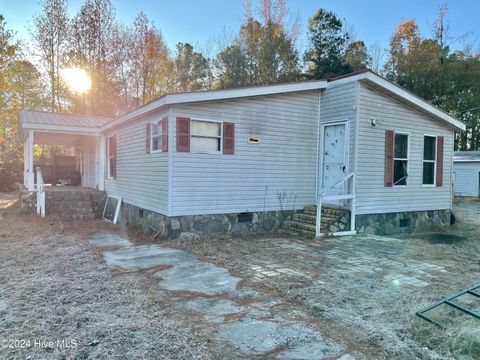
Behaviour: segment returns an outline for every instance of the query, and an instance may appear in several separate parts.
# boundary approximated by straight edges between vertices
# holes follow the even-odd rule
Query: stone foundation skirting
[[[358,233],[364,233],[378,235],[390,235],[392,234],[431,231],[439,231],[444,230],[450,225],[451,215],[451,210],[434,210],[430,211],[408,212],[376,214],[364,214],[356,216],[356,229]]]
[[[206,215],[197,215],[169,217],[156,212],[144,209],[138,207],[127,203],[123,203],[121,213],[121,223],[130,226],[140,226],[146,233],[157,234],[161,238],[176,238],[182,233],[199,234],[223,234],[262,233],[269,233],[280,229],[284,221],[291,218],[295,210],[242,213],[237,213]]]

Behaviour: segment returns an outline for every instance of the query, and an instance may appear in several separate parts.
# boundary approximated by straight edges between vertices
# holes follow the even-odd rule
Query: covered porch
[[[20,116],[20,122],[24,145],[24,185],[29,191],[33,191],[38,181],[36,174],[37,167],[41,168],[44,182],[52,187],[59,186],[79,186],[102,190],[104,189],[105,149],[105,140],[100,134],[100,127],[111,119],[97,117],[43,112],[21,111]],[[48,160],[35,159],[35,145],[54,145],[61,151],[49,156]]]

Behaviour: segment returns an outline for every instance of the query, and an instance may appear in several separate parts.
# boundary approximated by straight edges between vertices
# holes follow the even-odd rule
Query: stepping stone
[[[141,245],[137,246],[131,246],[105,252],[104,257],[108,266],[116,266],[128,270],[138,270],[160,265],[173,265],[179,257],[181,252],[177,250],[167,248],[163,248],[158,245]]]
[[[90,240],[90,244],[91,244],[98,247],[108,247],[115,246],[117,247],[130,246],[133,244],[132,243],[125,239],[117,235],[112,234],[108,233],[95,233]]]
[[[251,317],[244,317],[238,321],[226,324],[222,326],[218,336],[222,339],[225,340],[240,350],[244,355],[256,355],[273,351],[280,347],[288,346],[290,348],[284,351],[279,354],[279,358],[286,359],[324,359],[342,355],[343,347],[323,337],[311,329],[307,327],[301,322],[274,322],[266,320],[255,319]]]
[[[279,324],[268,321],[254,319],[250,317],[246,317],[241,319],[238,321],[224,325],[220,331],[219,336],[239,349],[243,354],[250,355],[259,354],[272,351],[283,344],[282,339],[278,337]]]
[[[303,343],[293,347],[292,349],[281,352],[278,356],[279,359],[312,360],[329,359],[333,357],[341,354],[344,349],[340,346],[330,341],[321,338]],[[356,360],[354,358],[348,360]],[[347,358],[345,360],[349,359]]]
[[[215,300],[204,298],[197,298],[187,302],[184,306],[188,309],[196,311],[202,313],[205,319],[210,322],[224,322],[224,315],[239,313],[245,310],[245,308],[241,306],[230,300]]]
[[[157,272],[153,275],[161,278],[159,285],[167,290],[178,291],[198,292],[210,295],[215,295],[225,293],[230,293],[235,290],[238,284],[241,279],[233,276],[226,269],[217,267],[215,265],[198,260],[194,258],[188,263],[181,263],[177,264],[171,268]]]
[[[162,279],[158,285],[166,290],[179,291],[198,292],[213,295],[224,293],[229,293],[235,291],[238,284],[241,279],[233,276],[224,268],[218,267],[210,263],[200,260],[186,252],[181,250],[166,248],[156,244],[150,245],[131,246],[105,252],[104,257],[109,266],[116,266],[128,270],[139,270],[161,265],[170,265],[170,268],[156,272],[154,276]]]

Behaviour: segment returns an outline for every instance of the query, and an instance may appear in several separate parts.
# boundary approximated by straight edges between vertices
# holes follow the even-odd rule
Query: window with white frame
[[[437,141],[437,137],[433,136],[424,136],[424,144],[423,167],[423,185],[435,185],[436,165]]]
[[[150,141],[150,150],[153,154],[155,152],[160,152],[162,149],[162,122],[160,121],[155,121],[150,124],[151,128]]]
[[[191,119],[191,152],[197,152],[220,153],[222,144],[222,123],[218,122],[202,120],[197,120]]]
[[[409,138],[408,134],[399,133],[395,133],[394,142],[394,167],[393,186],[407,186],[408,170],[408,158]]]

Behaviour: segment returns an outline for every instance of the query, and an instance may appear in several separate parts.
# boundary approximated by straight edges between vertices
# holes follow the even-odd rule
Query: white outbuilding
[[[454,182],[455,194],[457,196],[473,196],[477,197],[480,196],[480,151],[459,151],[454,153],[453,162],[453,168],[455,183]]]

